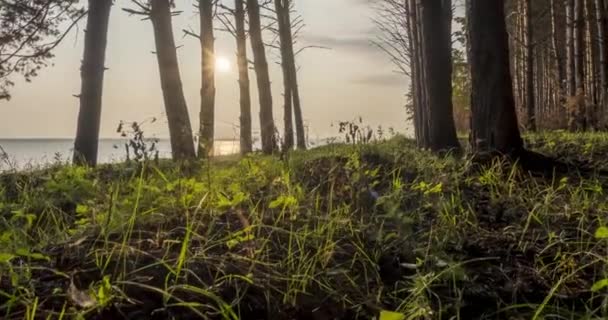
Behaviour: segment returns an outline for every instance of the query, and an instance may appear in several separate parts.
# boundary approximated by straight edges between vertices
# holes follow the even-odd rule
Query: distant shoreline
[[[74,141],[74,138],[47,138],[28,137],[24,138],[0,138],[0,141]],[[123,141],[128,140],[128,138],[100,138],[99,141]],[[226,141],[230,142],[237,141],[240,139],[219,138],[221,139],[215,139],[215,141]],[[167,141],[171,140],[167,137],[159,138],[154,137],[145,138],[146,140],[153,139],[157,139],[163,141]]]

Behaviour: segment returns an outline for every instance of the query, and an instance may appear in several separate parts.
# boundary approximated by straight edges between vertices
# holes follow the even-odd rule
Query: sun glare
[[[224,57],[218,56],[215,60],[215,67],[217,72],[222,73],[226,73],[230,71],[231,69],[231,61]]]

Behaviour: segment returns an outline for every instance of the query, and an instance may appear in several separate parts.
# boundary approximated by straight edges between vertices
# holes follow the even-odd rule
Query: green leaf
[[[405,319],[405,315],[404,314],[390,311],[382,310],[380,313],[380,315],[379,320],[403,320]]]
[[[19,256],[26,257],[37,260],[43,260],[50,261],[50,259],[49,257],[39,253],[31,253],[29,249],[25,248],[18,248],[15,253]]]
[[[606,287],[608,287],[608,279],[602,279],[593,284],[592,288],[591,289],[592,292],[596,292]]]
[[[281,207],[285,208],[292,207],[296,207],[298,204],[298,200],[294,197],[290,195],[281,195],[275,200],[270,203],[269,206],[270,209],[275,209]]]
[[[85,205],[81,204],[78,204],[76,208],[76,213],[79,214],[84,214],[88,212],[89,211],[89,207]]]
[[[12,259],[16,257],[16,255],[8,253],[0,253],[0,263],[9,263]]]
[[[607,239],[608,237],[608,227],[601,227],[597,229],[595,233],[595,238],[598,239]]]
[[[103,277],[102,282],[98,290],[97,291],[97,301],[98,299],[100,305],[105,306],[109,304],[110,301],[111,303],[112,297],[112,286],[110,282],[110,276],[107,275]]]

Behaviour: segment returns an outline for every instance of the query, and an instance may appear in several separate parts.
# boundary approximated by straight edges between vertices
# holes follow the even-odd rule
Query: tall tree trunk
[[[428,111],[430,127],[430,143],[426,146],[434,151],[449,150],[459,150],[460,146],[456,133],[453,116],[452,91],[452,48],[451,33],[452,13],[451,0],[435,0],[431,1],[420,1],[422,29],[422,45],[425,62],[422,66],[426,75],[425,80],[428,93],[428,99],[426,107]]]
[[[239,73],[240,107],[240,150],[241,154],[247,154],[253,151],[252,140],[252,129],[251,106],[250,84],[249,77],[247,52],[246,43],[247,39],[245,27],[245,17],[244,0],[235,0],[235,22],[237,49],[237,61]]]
[[[583,93],[585,88],[584,83],[584,56],[585,52],[584,47],[584,43],[583,4],[583,0],[574,0],[574,12],[575,16],[574,25],[574,30],[573,34],[574,38],[574,45],[573,43],[574,51],[575,86],[577,90],[583,89]]]
[[[478,151],[496,151],[504,153],[510,153],[519,152],[523,147],[523,142],[520,135],[515,108],[509,64],[508,35],[506,29],[504,9],[504,1],[468,0],[466,6],[470,55],[470,64],[472,80],[472,134],[473,148]]]
[[[559,38],[557,30],[557,9],[556,0],[550,0],[551,22],[552,49],[553,55],[556,62],[557,79],[561,89],[565,79],[564,72],[563,59],[561,53],[559,42]]]
[[[567,82],[566,80],[567,96],[574,96],[576,93],[576,84],[575,77],[576,79],[575,62],[575,51],[574,47],[575,31],[574,0],[566,0],[565,4],[566,8],[566,19],[567,23],[566,28],[566,45],[567,53],[566,70],[566,74]]]
[[[419,134],[417,138],[417,146],[424,149],[430,142],[429,134],[428,117],[424,105],[426,105],[427,97],[424,79],[425,78],[424,69],[422,66],[424,63],[424,58],[422,50],[420,31],[421,28],[417,0],[409,0],[409,7],[411,18],[411,35],[413,52],[414,78],[416,91],[415,92],[415,111],[418,115],[416,124]]]
[[[284,150],[289,150],[293,148],[294,144],[293,112],[292,101],[293,92],[290,62],[289,63],[290,56],[289,45],[288,41],[290,40],[287,36],[287,24],[291,22],[286,20],[285,13],[289,11],[289,7],[285,8],[283,0],[275,0],[274,2],[278,25],[278,32],[280,41],[281,65],[283,73],[284,97],[284,137],[283,146]]]
[[[215,52],[213,22],[213,14],[214,0],[199,0],[200,34],[201,56],[201,75],[202,83],[200,95],[201,95],[201,105],[199,121],[200,127],[198,149],[198,154],[199,158],[205,158],[213,155],[214,147],[214,126],[215,104],[215,96],[216,92],[215,85]]]
[[[535,98],[534,91],[535,93],[534,78],[534,66],[535,62],[534,55],[532,15],[532,11],[531,0],[524,0],[524,15],[525,35],[524,39],[526,72],[525,81],[527,121],[527,126],[529,130],[534,131],[536,130],[535,108]]]
[[[417,23],[415,13],[416,13],[414,0],[409,0],[405,5],[407,17],[406,18],[406,26],[408,34],[408,41],[410,57],[410,68],[411,90],[412,107],[415,137],[419,148],[422,135],[421,130],[420,116],[419,79],[419,70],[417,50],[418,45],[417,38]]]
[[[81,68],[81,74],[82,82],[81,87],[80,104],[73,158],[74,164],[89,165],[93,166],[97,164],[98,146],[101,117],[103,85],[105,66],[105,61],[108,29],[112,0],[89,0],[89,10],[85,38],[84,56]]]
[[[295,52],[293,46],[294,42],[293,37],[292,24],[290,10],[290,0],[283,0],[285,9],[286,29],[285,36],[286,34],[289,53],[289,62],[292,90],[293,108],[295,119],[295,124],[297,143],[297,148],[302,150],[306,148],[306,135],[304,125],[298,79],[296,62],[295,57]]]
[[[518,0],[517,35],[518,33],[516,44],[517,51],[515,56],[518,62],[519,66],[517,74],[515,75],[518,85],[518,89],[515,97],[516,109],[522,112],[519,114],[526,114],[525,110],[526,88],[525,82],[526,74],[526,47],[521,45],[524,41],[526,35],[525,32],[525,18],[523,0]]]
[[[295,61],[295,52],[293,46],[293,40],[291,14],[290,15],[291,0],[275,0],[275,8],[277,12],[277,16],[279,28],[279,33],[281,44],[281,48],[282,66],[284,70],[284,78],[286,75],[287,79],[285,88],[289,87],[290,93],[285,96],[291,100],[289,103],[285,100],[286,115],[292,109],[295,116],[295,127],[298,149],[306,149],[306,138],[304,129],[299,88],[298,84],[297,69]],[[293,145],[293,122],[290,116],[290,119],[285,119],[285,128],[286,140],[291,139],[290,144]],[[288,132],[287,126],[291,125],[292,130]]]
[[[249,21],[249,34],[254,57],[254,67],[257,79],[260,107],[260,121],[261,133],[262,151],[266,154],[271,154],[276,150],[275,129],[273,113],[271,86],[268,66],[265,49],[263,41],[261,25],[260,6],[257,0],[247,0],[247,6]]]
[[[584,0],[584,9],[585,33],[584,40],[585,56],[584,54],[585,62],[585,88],[587,88],[587,96],[593,104],[597,103],[596,71],[596,49],[594,40],[594,36],[598,36],[594,32],[594,18],[593,13],[592,0]]]
[[[184,160],[191,159],[196,157],[191,126],[186,102],[183,91],[172,26],[171,9],[169,0],[151,0],[151,8],[150,19],[153,25],[157,57],[165,107],[168,120],[173,160]]]
[[[599,98],[600,96],[601,113],[605,112],[608,101],[608,57],[606,56],[608,53],[608,41],[606,31],[606,14],[604,10],[604,4],[605,0],[595,0],[596,24],[598,39],[599,70],[600,78],[600,91]]]

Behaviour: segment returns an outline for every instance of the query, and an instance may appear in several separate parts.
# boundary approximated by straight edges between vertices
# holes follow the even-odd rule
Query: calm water
[[[10,164],[3,160],[0,162],[0,170],[5,170],[11,166],[23,169],[30,167],[38,167],[54,163],[58,161],[70,161],[73,151],[73,140],[69,139],[0,139],[0,146],[5,151],[9,158]],[[125,140],[117,139],[101,139],[99,146],[99,162],[104,163],[123,161],[126,159],[126,155],[124,146]],[[239,141],[220,140],[215,142],[215,149],[214,153],[217,155],[225,155],[234,154],[239,152]],[[157,146],[161,158],[169,158],[171,154],[170,144],[168,140],[160,140]]]

